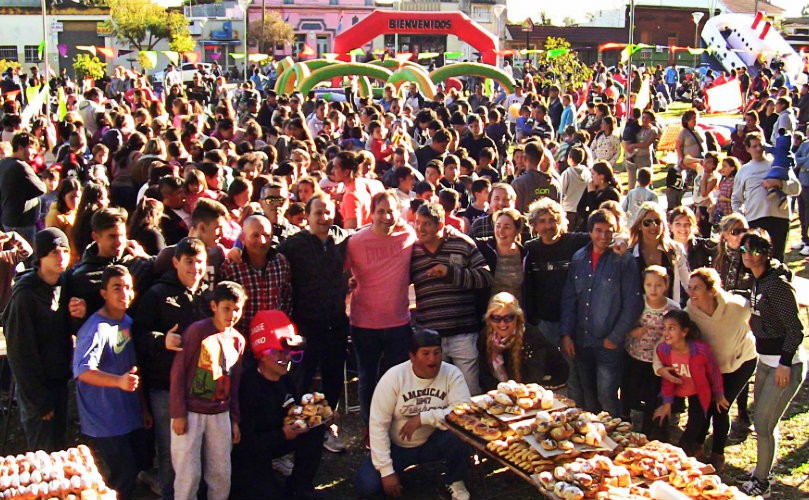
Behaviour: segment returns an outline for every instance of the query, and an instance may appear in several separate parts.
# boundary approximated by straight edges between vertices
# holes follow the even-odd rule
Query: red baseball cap
[[[250,345],[256,358],[260,358],[265,352],[272,349],[279,350],[301,350],[305,340],[298,334],[295,326],[284,312],[279,310],[265,310],[257,312],[250,324]]]

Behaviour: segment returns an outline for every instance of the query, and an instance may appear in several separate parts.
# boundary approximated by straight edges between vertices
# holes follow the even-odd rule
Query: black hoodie
[[[53,286],[45,283],[34,270],[21,276],[13,288],[10,301],[3,315],[3,321],[7,343],[8,359],[17,384],[17,396],[26,402],[20,407],[32,410],[32,415],[21,415],[24,419],[44,416],[53,409],[49,404],[48,388],[58,384],[66,384],[71,377],[72,341],[70,335],[70,324],[67,303],[69,297],[62,293],[61,281]]]
[[[165,334],[177,324],[176,334],[182,335],[190,324],[210,316],[211,309],[205,298],[207,287],[203,283],[195,293],[183,285],[178,278],[176,270],[172,269],[164,274],[141,298],[131,314],[133,321],[133,337],[144,382],[148,389],[169,390],[170,374],[175,352],[165,348]]]
[[[799,311],[794,287],[791,283],[792,274],[787,266],[773,259],[769,268],[754,283],[751,295],[751,312],[750,325],[756,341],[756,349],[759,354],[770,355],[780,355],[780,365],[791,366],[795,355],[804,338],[803,326],[800,320]]]

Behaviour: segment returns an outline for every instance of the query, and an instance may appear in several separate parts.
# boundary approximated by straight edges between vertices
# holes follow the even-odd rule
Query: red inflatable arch
[[[424,11],[383,11],[377,10],[353,26],[334,38],[332,51],[340,55],[338,59],[349,60],[348,52],[361,47],[379,35],[396,33],[400,34],[452,34],[465,41],[478,50],[482,56],[482,62],[491,65],[496,65],[497,38],[460,11],[448,12]]]

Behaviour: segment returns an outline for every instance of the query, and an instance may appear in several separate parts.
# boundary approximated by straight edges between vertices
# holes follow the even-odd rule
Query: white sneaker
[[[453,483],[446,486],[451,495],[452,500],[469,500],[471,496],[465,485],[463,481],[457,481]]]
[[[809,256],[809,245],[805,245],[799,252],[801,256]]]
[[[331,431],[326,431],[325,438],[323,443],[323,447],[327,450],[333,453],[342,453],[346,451],[346,444]]]
[[[279,473],[284,477],[288,477],[292,474],[294,466],[293,456],[291,453],[272,460],[272,468]]]
[[[793,243],[791,246],[792,250],[800,250],[805,247],[804,243],[801,241],[800,241]]]

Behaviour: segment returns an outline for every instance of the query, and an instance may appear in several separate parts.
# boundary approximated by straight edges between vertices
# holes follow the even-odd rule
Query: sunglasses
[[[729,231],[729,233],[734,236],[737,236],[745,234],[748,230],[747,228],[734,228]]]
[[[653,225],[657,226],[659,227],[662,223],[663,222],[659,219],[647,219],[642,221],[642,225],[645,227],[649,227]]]
[[[290,351],[270,349],[270,353],[271,353],[277,357],[281,357],[285,355],[289,355],[289,359],[292,363],[296,364],[301,362],[304,354],[303,350]]]
[[[506,315],[491,315],[489,318],[491,322],[496,324],[504,322],[506,323],[510,323],[514,322],[516,318],[516,314],[508,314]]]
[[[282,202],[286,199],[285,198],[281,196],[273,196],[271,195],[266,197],[262,199],[267,202]]]
[[[746,253],[755,256],[765,255],[766,251],[761,249],[749,247],[747,246],[740,246],[739,249],[742,253]]]

